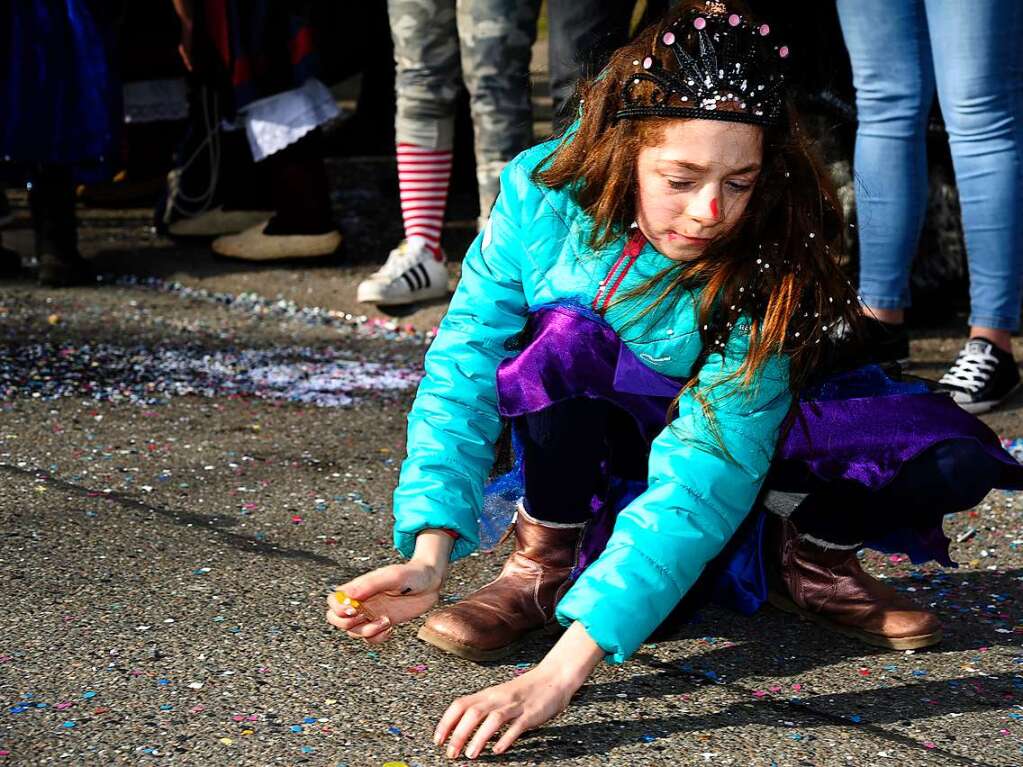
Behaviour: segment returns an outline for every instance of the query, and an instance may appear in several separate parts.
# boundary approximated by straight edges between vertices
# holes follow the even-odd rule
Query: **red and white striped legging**
[[[434,150],[400,142],[397,147],[397,157],[400,198],[406,239],[422,238],[437,256],[440,252],[439,245],[445,210],[452,163],[452,150]]]

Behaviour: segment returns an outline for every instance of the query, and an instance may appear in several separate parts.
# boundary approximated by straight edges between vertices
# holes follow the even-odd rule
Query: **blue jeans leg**
[[[923,0],[838,0],[837,5],[842,31],[852,62],[858,117],[854,167],[860,253],[860,293],[863,303],[874,308],[899,309],[909,305],[909,273],[926,210],[927,176],[925,129],[934,94],[934,77]]]
[[[934,51],[941,53],[933,57],[938,96],[948,133],[958,189],[970,272],[971,324],[1013,331],[1019,328],[1023,266],[1023,163],[1020,156],[1023,133],[1023,5],[1017,0],[986,0],[980,3],[957,0],[925,0],[927,24]]]

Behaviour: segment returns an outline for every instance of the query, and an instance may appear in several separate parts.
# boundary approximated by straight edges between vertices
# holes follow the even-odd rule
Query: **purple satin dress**
[[[998,488],[1023,490],[1023,468],[1002,448],[998,438],[983,422],[959,408],[947,395],[931,393],[923,383],[891,380],[878,366],[868,366],[834,377],[802,393],[782,431],[773,465],[789,476],[803,474],[820,481],[852,481],[874,491],[895,480],[904,464],[937,444],[964,439],[1000,467]],[[497,375],[500,414],[508,420],[538,412],[572,397],[600,398],[630,413],[648,444],[664,427],[669,404],[685,382],[662,375],[645,365],[598,314],[582,306],[558,304],[539,308],[528,317],[522,351],[501,363]],[[707,568],[699,591],[748,615],[767,599],[763,546],[764,510],[760,503],[719,557]],[[597,558],[609,539],[617,513],[645,489],[645,483],[607,476],[608,493],[592,500],[593,519],[587,529],[576,574]],[[521,452],[516,451],[516,467],[487,486],[481,525],[481,543],[485,549],[507,528],[523,489]],[[907,527],[867,544],[873,548],[907,553],[917,563],[933,560],[952,566],[940,511],[929,528]],[[892,508],[891,515],[905,514],[906,509]],[[769,479],[761,498],[772,489]]]

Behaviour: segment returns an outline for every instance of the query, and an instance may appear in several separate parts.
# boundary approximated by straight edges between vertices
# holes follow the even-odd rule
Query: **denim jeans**
[[[1023,259],[1023,160],[1021,146],[1023,138],[1023,4],[1017,0],[837,0],[839,17],[852,65],[859,121],[854,159],[861,259],[860,295],[869,307],[895,309],[909,305],[909,273],[923,221],[927,199],[926,125],[935,90],[945,119],[958,188],[970,271],[971,324],[1009,330],[1019,329]]]
[[[595,76],[613,51],[628,42],[630,21],[636,0],[549,0],[547,6],[549,17],[549,58],[550,88],[555,114],[555,130],[566,127],[576,118],[575,105],[573,97],[578,79]]]

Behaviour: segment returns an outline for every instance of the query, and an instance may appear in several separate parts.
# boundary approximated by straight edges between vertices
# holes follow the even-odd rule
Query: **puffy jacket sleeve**
[[[394,543],[403,556],[411,557],[417,533],[427,528],[445,528],[459,533],[452,552],[452,560],[468,555],[478,547],[478,516],[482,503],[482,490],[494,460],[494,446],[502,427],[497,409],[496,370],[500,361],[512,353],[505,348],[506,341],[524,328],[527,306],[521,277],[529,259],[522,235],[523,214],[542,202],[542,195],[518,160],[511,162],[502,175],[501,190],[485,230],[473,241],[463,262],[460,282],[425,358],[425,374],[408,418],[407,453],[394,496]]]
[[[664,619],[695,582],[708,562],[720,552],[752,507],[771,462],[782,421],[791,404],[787,358],[778,355],[769,359],[747,387],[741,380],[728,378],[741,364],[748,347],[748,338],[737,330],[720,353],[710,354],[698,374],[698,383],[681,397],[678,415],[653,442],[648,467],[648,489],[620,512],[605,551],[575,582],[557,607],[557,618],[565,627],[578,620],[604,652],[608,662],[620,663],[630,656]],[[713,423],[695,395],[699,391],[713,415]],[[731,457],[721,450],[723,443]]]

